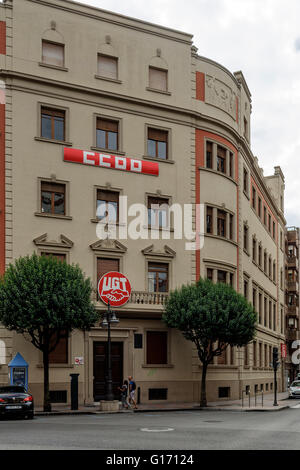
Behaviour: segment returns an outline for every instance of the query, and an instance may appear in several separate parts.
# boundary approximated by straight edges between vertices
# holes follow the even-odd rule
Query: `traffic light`
[[[278,349],[277,347],[273,347],[273,368],[276,370],[277,369],[279,364],[278,357]]]

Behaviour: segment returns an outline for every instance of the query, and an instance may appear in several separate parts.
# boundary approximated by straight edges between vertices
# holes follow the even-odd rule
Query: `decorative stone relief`
[[[227,113],[235,120],[236,116],[236,93],[227,85],[221,81],[210,75],[206,75],[206,83],[205,98],[205,102],[221,109]]]

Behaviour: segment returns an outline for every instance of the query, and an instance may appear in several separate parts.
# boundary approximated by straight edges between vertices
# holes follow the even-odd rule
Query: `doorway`
[[[108,360],[107,362],[108,354],[108,342],[93,342],[93,369],[94,381],[93,385],[94,395],[94,401],[104,400],[106,397],[106,379],[108,372]],[[123,342],[111,342],[111,351],[112,373],[112,384],[114,399],[120,399],[120,392],[118,389],[123,382]]]

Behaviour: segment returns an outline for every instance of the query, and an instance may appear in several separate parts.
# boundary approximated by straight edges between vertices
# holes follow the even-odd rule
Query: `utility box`
[[[8,365],[9,371],[10,385],[17,385],[25,387],[26,391],[28,390],[28,369],[29,365],[28,364],[25,360],[20,353],[17,353],[10,363]]]

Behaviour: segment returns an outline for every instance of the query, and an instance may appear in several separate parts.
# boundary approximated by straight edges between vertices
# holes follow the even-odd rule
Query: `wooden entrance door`
[[[104,400],[106,397],[106,379],[108,371],[107,356],[107,342],[94,342],[93,347],[93,364],[94,386],[94,401]],[[112,380],[114,399],[120,399],[120,392],[118,389],[123,382],[123,342],[111,342],[112,373]]]

